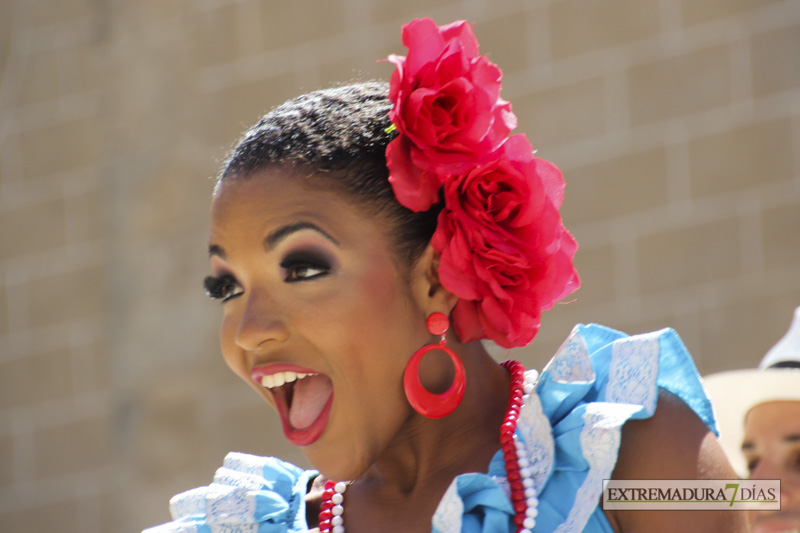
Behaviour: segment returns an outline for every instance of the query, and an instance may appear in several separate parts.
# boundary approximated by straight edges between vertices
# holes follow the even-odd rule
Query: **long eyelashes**
[[[207,276],[204,280],[203,284],[205,291],[210,298],[220,300],[224,302],[236,297],[242,294],[235,279],[230,274],[217,277],[213,276]]]
[[[300,252],[289,255],[281,262],[280,266],[284,273],[284,282],[291,283],[311,280],[323,277],[329,274],[332,268],[329,261],[317,255],[306,252]],[[205,292],[211,298],[226,302],[241,295],[243,291],[235,278],[229,274],[218,276],[207,276],[203,282]]]
[[[295,282],[311,280],[325,276],[329,274],[332,268],[328,260],[312,253],[304,252],[299,252],[288,255],[280,264],[285,273],[283,278],[287,282]]]

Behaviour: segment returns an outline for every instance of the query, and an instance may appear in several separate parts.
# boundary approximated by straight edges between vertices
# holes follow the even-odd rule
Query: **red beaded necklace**
[[[535,377],[526,381],[524,366],[517,361],[508,360],[501,364],[509,373],[511,378],[509,399],[503,423],[500,428],[500,440],[511,497],[511,502],[515,511],[514,522],[517,533],[529,533],[534,528],[538,502],[529,463],[526,456],[523,443],[516,438],[515,433],[522,406],[534,388]],[[344,482],[335,482],[329,480],[325,482],[319,519],[319,533],[344,533],[343,516],[343,495],[347,486]]]

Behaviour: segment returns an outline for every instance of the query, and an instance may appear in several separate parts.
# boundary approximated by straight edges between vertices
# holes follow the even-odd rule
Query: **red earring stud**
[[[415,352],[411,358],[404,372],[404,389],[409,402],[416,411],[427,418],[442,418],[453,412],[463,399],[466,383],[465,371],[462,363],[457,355],[446,344],[445,334],[449,326],[449,320],[443,313],[435,312],[428,316],[426,323],[428,331],[435,335],[441,335],[440,343],[426,345]],[[432,393],[425,389],[419,379],[418,371],[422,356],[433,350],[441,350],[449,356],[455,368],[455,376],[452,384],[446,391],[440,394]]]

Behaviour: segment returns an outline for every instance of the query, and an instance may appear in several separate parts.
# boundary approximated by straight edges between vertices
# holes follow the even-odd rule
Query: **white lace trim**
[[[199,530],[196,524],[188,522],[170,522],[164,524],[143,530],[142,533],[199,533]]]
[[[264,468],[268,459],[264,457],[237,452],[229,452],[226,456],[223,462],[223,468],[237,471],[241,473],[254,475],[260,477],[264,477]]]
[[[459,533],[461,529],[464,506],[463,502],[458,494],[457,487],[458,478],[456,476],[451,483],[439,504],[432,520],[433,531],[437,533]]]
[[[548,418],[543,412],[542,406],[538,395],[534,389],[521,409],[515,433],[523,440],[532,475],[535,490],[537,494],[542,490],[554,466],[554,454],[555,446],[551,428]],[[525,373],[528,378],[539,375],[534,369]]]
[[[550,374],[552,380],[558,382],[592,382],[595,378],[595,374],[584,339],[580,334],[577,325],[544,369],[543,372]]]
[[[257,505],[256,492],[250,491],[236,487],[212,484],[208,488],[216,488],[214,492],[209,495],[206,505],[206,520],[209,524],[214,523],[222,524],[254,522]]]
[[[657,400],[657,380],[660,346],[658,338],[660,331],[648,334],[635,336],[617,340],[612,345],[612,359],[610,363],[608,382],[606,390],[606,402],[633,404],[643,406],[651,417],[655,411]]]
[[[264,478],[258,475],[245,473],[223,467],[216,470],[213,481],[215,483],[251,490],[262,490],[264,487]]]
[[[205,509],[205,502],[207,487],[199,487],[173,496],[170,500],[169,505],[171,515],[174,521],[182,518],[201,514]]]
[[[204,515],[206,521],[209,525],[213,523],[217,524],[228,523],[243,524],[249,522],[253,522],[257,505],[256,498],[256,492],[232,486],[213,483],[208,486],[183,493],[173,498],[170,503],[170,509],[174,519],[188,518],[193,516]]]
[[[192,522],[177,521],[146,529],[141,533],[200,533],[198,525]],[[250,524],[207,524],[203,529],[207,528],[213,533],[258,533],[259,524],[252,523]]]
[[[255,523],[250,523],[246,524],[208,524],[209,527],[212,533],[258,533],[259,528],[259,524]]]
[[[583,416],[584,424],[580,437],[581,450],[589,465],[589,470],[586,477],[577,492],[574,503],[566,520],[556,529],[554,533],[574,533],[582,531],[591,515],[597,507],[602,489],[602,479],[608,479],[616,462],[620,441],[620,430],[622,425],[639,406],[623,404],[589,403]]]

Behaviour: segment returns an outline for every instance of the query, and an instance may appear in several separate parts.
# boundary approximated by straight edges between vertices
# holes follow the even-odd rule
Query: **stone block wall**
[[[0,3],[0,531],[133,532],[167,519],[167,500],[174,493],[208,481],[226,451],[234,449],[304,461],[283,439],[275,415],[225,368],[217,347],[218,307],[203,296],[200,283],[208,268],[205,248],[208,202],[217,166],[237,136],[263,112],[294,94],[353,79],[389,78],[392,66],[375,60],[403,51],[398,28],[413,17],[430,16],[441,23],[459,18],[472,20],[483,50],[505,71],[504,91],[540,156],[557,162],[567,177],[564,219],[582,245],[577,257],[584,288],[545,315],[541,333],[531,346],[512,355],[540,368],[576,322],[598,322],[634,333],[672,325],[679,330],[703,373],[754,365],[785,331],[800,297],[800,4],[798,0],[298,0],[287,2],[264,0],[5,0]]]

